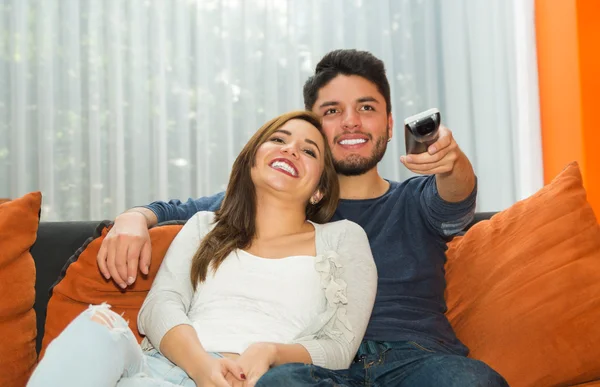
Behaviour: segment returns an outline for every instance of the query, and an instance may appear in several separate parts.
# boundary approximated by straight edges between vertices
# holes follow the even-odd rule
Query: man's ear
[[[318,190],[314,192],[310,199],[310,203],[313,205],[315,205],[321,201],[323,197],[323,195],[320,190]]]
[[[389,113],[388,116],[388,138],[390,138],[391,139],[393,135],[393,127],[394,121],[391,113]]]

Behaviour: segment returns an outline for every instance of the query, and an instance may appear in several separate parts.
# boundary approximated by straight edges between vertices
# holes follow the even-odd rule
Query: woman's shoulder
[[[366,233],[362,227],[356,223],[349,220],[340,220],[338,221],[331,222],[324,224],[316,224],[315,226],[317,231],[323,240],[328,242],[329,245],[333,247],[339,243],[343,243],[349,240],[356,242],[363,241],[368,243],[368,239]]]
[[[196,221],[201,222],[211,223],[214,222],[215,216],[215,212],[211,211],[198,211],[188,220],[191,221],[192,219],[196,219]]]
[[[215,221],[215,213],[211,211],[199,211],[192,216],[186,223],[186,227],[192,227],[201,231],[208,231],[213,228]]]
[[[366,235],[364,230],[361,226],[354,222],[346,219],[340,220],[318,225],[321,228],[322,232],[333,233],[341,233],[360,234],[364,234]]]

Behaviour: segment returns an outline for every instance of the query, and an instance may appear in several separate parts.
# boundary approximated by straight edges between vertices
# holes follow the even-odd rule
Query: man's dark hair
[[[342,49],[329,52],[323,57],[317,65],[315,70],[315,74],[308,79],[305,84],[303,90],[305,108],[311,111],[318,97],[319,90],[328,84],[332,79],[341,74],[347,76],[354,75],[362,77],[374,84],[385,99],[387,114],[391,113],[391,107],[390,88],[388,80],[385,73],[384,63],[369,52],[352,49]]]

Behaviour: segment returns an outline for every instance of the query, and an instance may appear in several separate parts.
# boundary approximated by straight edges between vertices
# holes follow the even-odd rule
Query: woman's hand
[[[246,378],[246,382],[243,386],[254,387],[262,375],[265,374],[276,361],[277,355],[277,349],[275,344],[269,343],[256,343],[251,345],[237,358],[236,363],[242,368]],[[236,383],[231,386],[237,387]]]
[[[215,359],[211,358],[210,360],[204,361],[197,375],[189,375],[199,387],[231,387],[236,385],[236,384],[241,386],[245,378],[242,367],[233,360],[226,358]],[[231,382],[235,382],[235,385],[225,380],[227,375]]]

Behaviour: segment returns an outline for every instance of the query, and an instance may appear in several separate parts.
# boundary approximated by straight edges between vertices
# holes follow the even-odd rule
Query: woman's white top
[[[360,226],[347,220],[320,225],[314,223],[317,256],[294,256],[278,259],[261,258],[240,250],[233,251],[222,263],[216,272],[210,268],[206,279],[194,292],[190,278],[191,261],[202,239],[214,226],[214,212],[199,212],[188,221],[173,241],[163,261],[149,293],[139,313],[138,328],[146,337],[141,345],[145,348],[159,347],[161,340],[170,329],[182,324],[193,326],[205,351],[241,353],[252,343],[265,342],[288,344],[298,343],[304,346],[310,354],[314,364],[333,369],[348,368],[355,354],[366,329],[376,295],[377,275],[366,234]]]
[[[197,288],[188,317],[192,321],[205,350],[212,352],[224,352],[243,353],[252,343],[259,342],[288,343],[298,336],[318,315],[326,310],[326,299],[322,289],[319,273],[314,269],[315,257],[305,256],[297,256],[280,259],[266,259],[254,256],[239,249],[228,256],[214,275],[209,275],[206,281]]]

